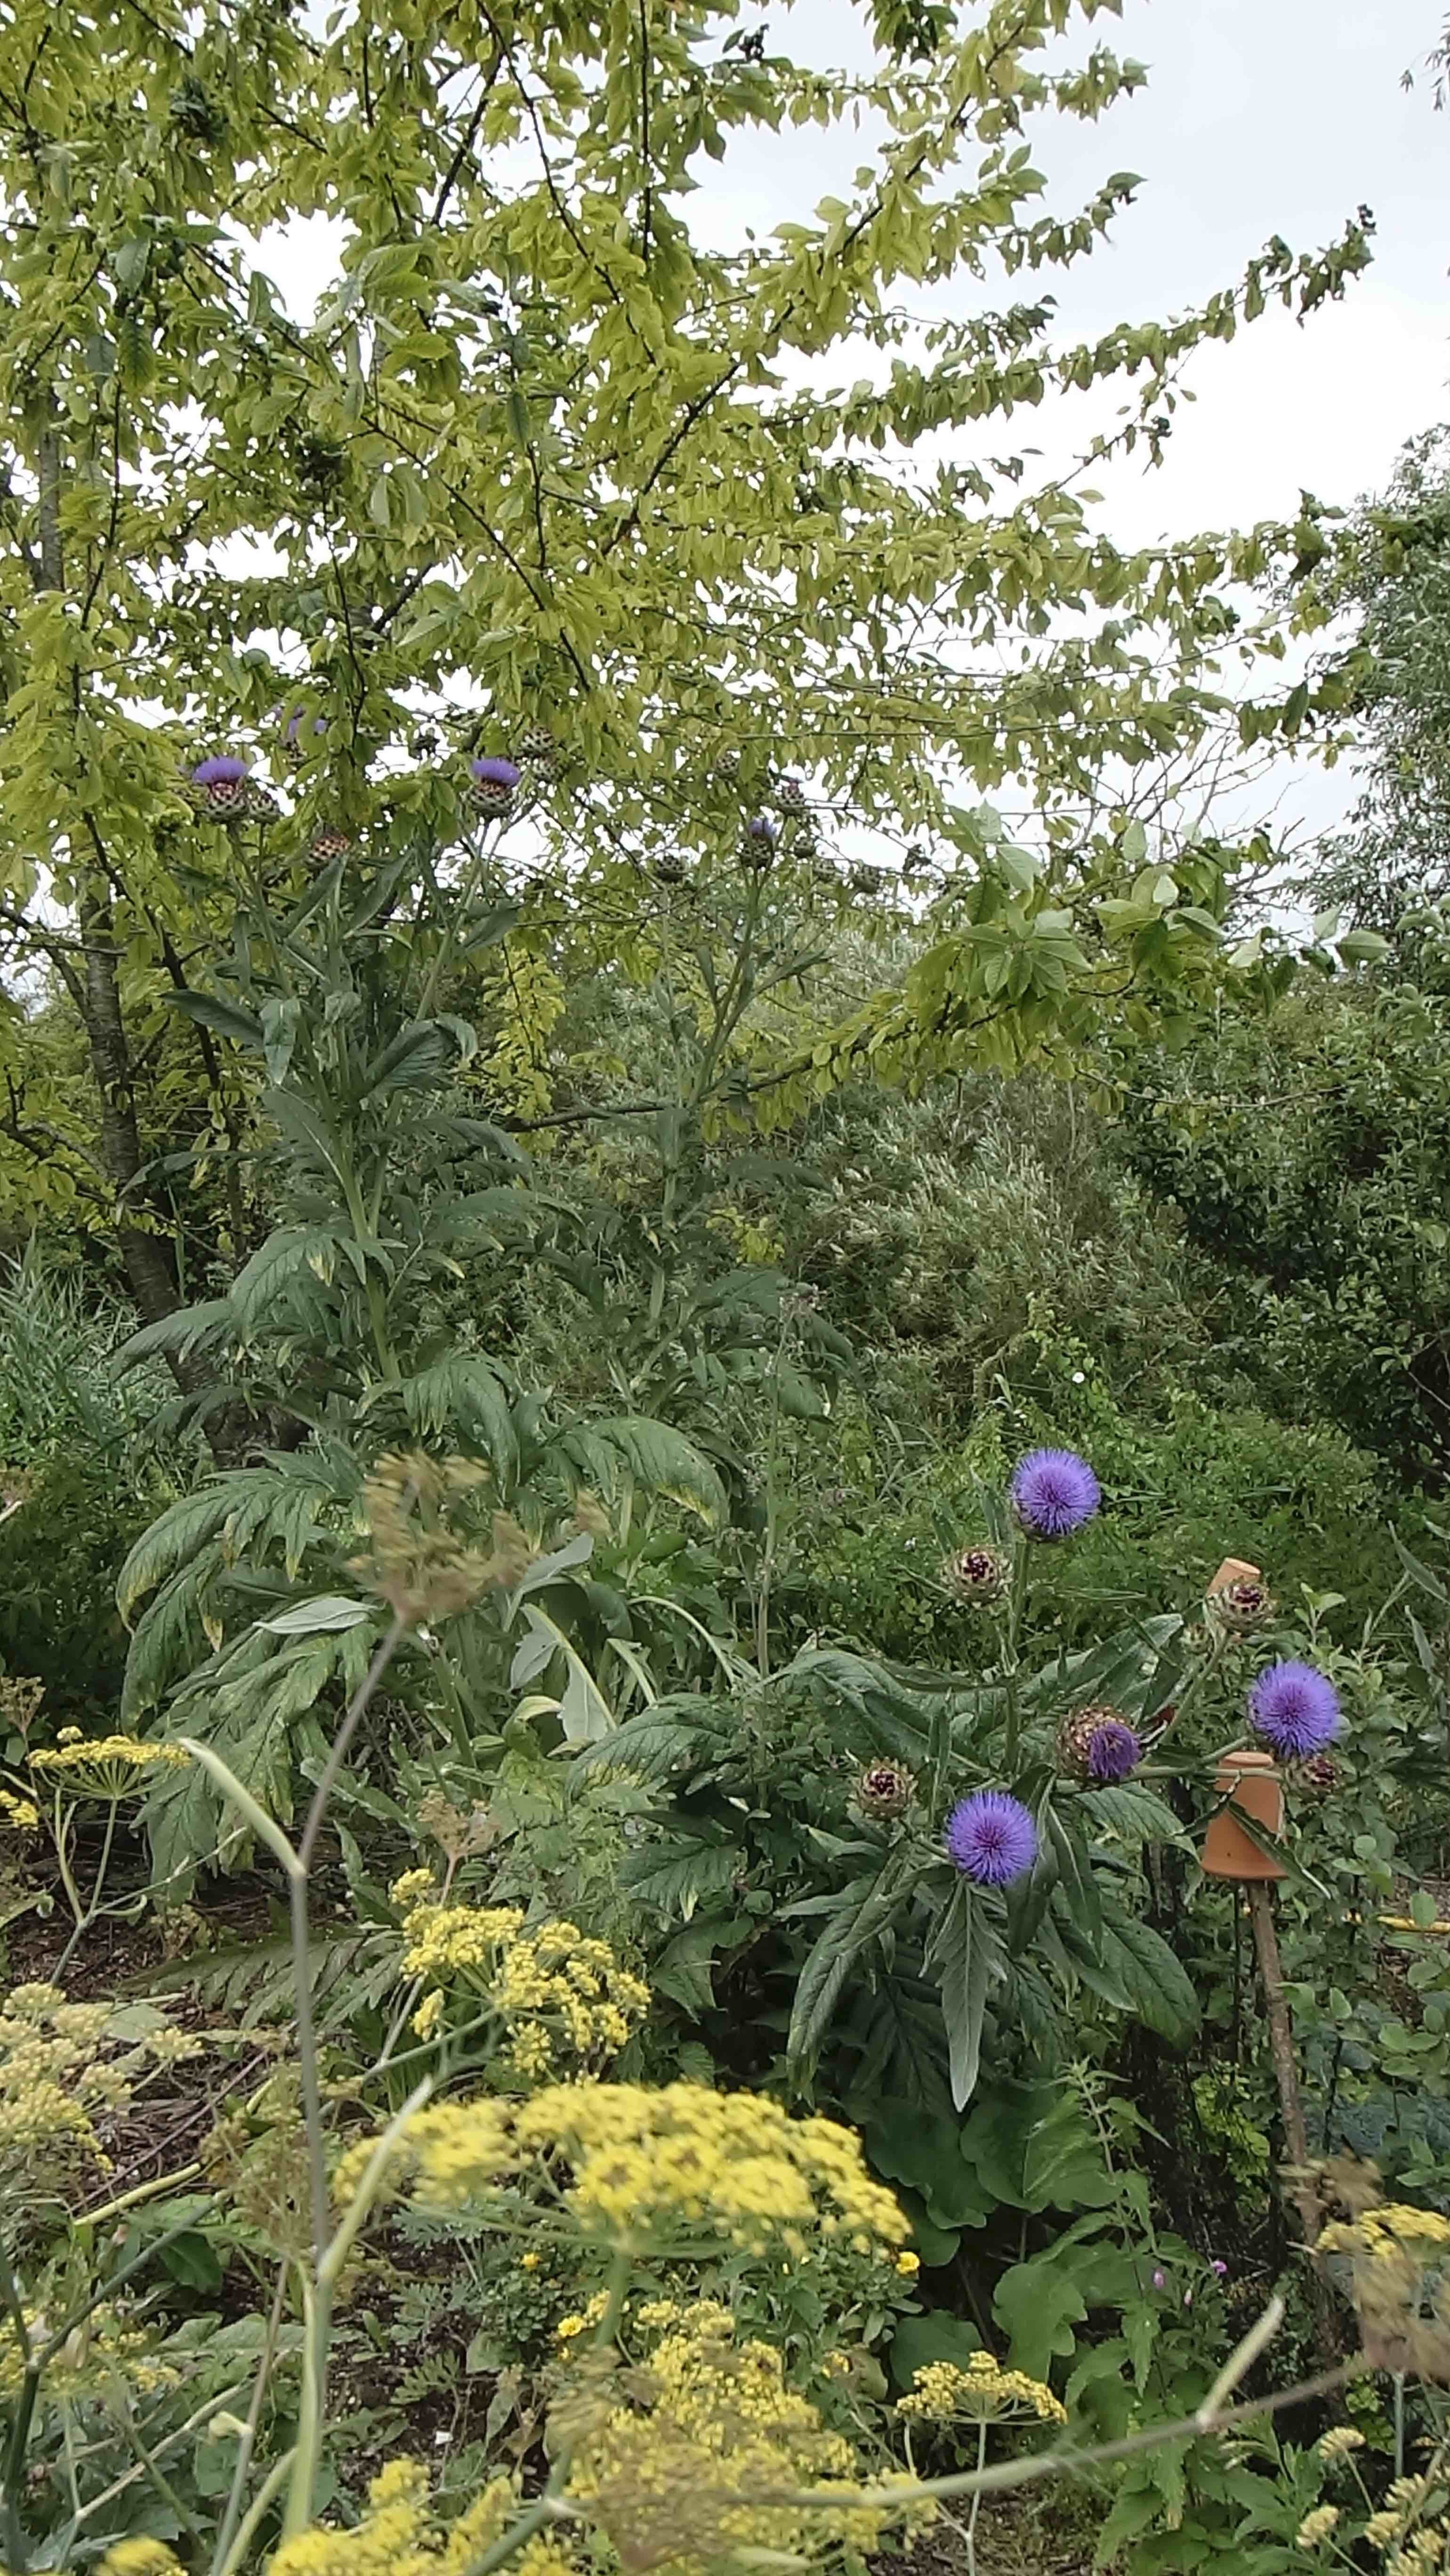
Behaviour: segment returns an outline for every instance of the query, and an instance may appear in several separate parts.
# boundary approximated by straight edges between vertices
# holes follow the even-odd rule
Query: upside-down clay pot
[[[1229,1793],[1232,1801],[1211,1818],[1205,1839],[1201,1863],[1204,1873],[1238,1881],[1278,1880],[1289,1874],[1281,1861],[1261,1848],[1237,1820],[1236,1807],[1276,1837],[1282,1836],[1284,1824],[1283,1782],[1270,1753],[1246,1749],[1225,1754],[1215,1777],[1215,1787],[1220,1796]]]
[[[1260,1568],[1243,1560],[1226,1557],[1207,1587],[1207,1597],[1211,1598],[1235,1583],[1245,1581],[1260,1581]]]

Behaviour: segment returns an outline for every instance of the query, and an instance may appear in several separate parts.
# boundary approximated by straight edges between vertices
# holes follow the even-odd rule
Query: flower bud
[[[1260,1579],[1247,1577],[1231,1581],[1209,1595],[1205,1603],[1205,1612],[1210,1623],[1226,1636],[1247,1635],[1264,1626],[1273,1618],[1276,1605],[1265,1584]]]
[[[1069,1715],[1058,1730],[1057,1751],[1061,1769],[1088,1785],[1113,1785],[1128,1778],[1142,1757],[1142,1744],[1136,1732],[1115,1708],[1107,1704],[1091,1704]]]
[[[890,1821],[905,1815],[915,1794],[916,1784],[914,1775],[902,1765],[889,1761],[882,1761],[867,1766],[859,1773],[854,1790],[854,1802],[863,1815],[876,1821]]]
[[[943,1583],[959,1601],[977,1606],[988,1605],[1000,1599],[1007,1587],[1010,1570],[1008,1557],[1001,1549],[986,1544],[972,1544],[962,1548],[946,1559],[941,1569]]]

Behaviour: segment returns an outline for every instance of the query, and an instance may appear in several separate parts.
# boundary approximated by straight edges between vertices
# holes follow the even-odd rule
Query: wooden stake
[[[1245,1892],[1264,1993],[1272,2056],[1282,2111],[1288,2160],[1301,2178],[1293,2187],[1311,2263],[1311,2293],[1318,2342],[1325,2351],[1336,2348],[1332,2302],[1314,2251],[1323,2217],[1308,2174],[1309,2150],[1275,1924],[1271,1882],[1258,1880],[1245,1883]]]

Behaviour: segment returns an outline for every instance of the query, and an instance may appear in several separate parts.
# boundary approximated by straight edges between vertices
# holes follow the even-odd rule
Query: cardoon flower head
[[[1338,1694],[1329,1679],[1315,1668],[1298,1660],[1282,1660],[1264,1669],[1248,1693],[1248,1712],[1252,1725],[1271,1750],[1283,1758],[1296,1759],[1318,1754],[1339,1734],[1342,1722]]]
[[[251,791],[248,769],[245,761],[235,755],[213,755],[199,762],[189,774],[196,805],[203,811],[219,814],[240,813],[246,809]]]
[[[1065,1720],[1058,1734],[1058,1752],[1063,1768],[1088,1784],[1109,1785],[1127,1780],[1142,1758],[1143,1746],[1134,1728],[1112,1707],[1102,1703],[1079,1710]]]
[[[509,811],[521,774],[519,766],[502,755],[474,757],[470,762],[471,795],[476,806],[485,814],[504,815]]]
[[[963,1876],[984,1886],[1005,1886],[1033,1868],[1038,1840],[1034,1819],[1025,1805],[1009,1793],[985,1789],[957,1802],[947,1821],[945,1839],[948,1857]]]
[[[1047,1541],[1061,1540],[1083,1526],[1098,1510],[1101,1500],[1100,1484],[1088,1463],[1073,1451],[1044,1447],[1025,1456],[1014,1469],[1009,1488],[1010,1503],[1019,1525],[1029,1537]]]
[[[284,727],[284,745],[287,757],[294,766],[300,766],[307,756],[309,750],[327,732],[327,719],[319,714],[309,724],[305,707],[298,707],[291,712]]]
[[[764,814],[755,814],[746,823],[741,843],[742,857],[747,865],[756,869],[769,867],[777,843],[778,829],[773,819]]]

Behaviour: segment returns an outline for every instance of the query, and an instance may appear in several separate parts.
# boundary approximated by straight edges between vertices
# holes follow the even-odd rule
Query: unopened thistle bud
[[[854,1789],[854,1802],[861,1813],[872,1820],[887,1821],[898,1819],[909,1810],[916,1788],[915,1777],[909,1769],[890,1760],[867,1765],[859,1774]]]
[[[960,1549],[946,1559],[941,1569],[944,1586],[960,1601],[977,1606],[986,1606],[1000,1599],[1006,1590],[1010,1572],[1009,1561],[1003,1550],[986,1544],[971,1544]]]
[[[1259,1579],[1242,1578],[1230,1582],[1208,1596],[1205,1605],[1207,1618],[1221,1633],[1231,1636],[1247,1635],[1264,1626],[1273,1618],[1276,1605],[1266,1585]]]
[[[653,863],[655,878],[663,885],[678,885],[685,882],[689,873],[686,861],[678,851],[666,850],[658,855]]]
[[[792,774],[788,774],[780,779],[775,791],[775,801],[779,810],[786,815],[803,815],[807,810],[807,798],[804,785],[800,778]]]
[[[346,854],[352,846],[351,837],[337,825],[324,825],[315,832],[310,843],[310,854],[318,864],[326,864]]]

